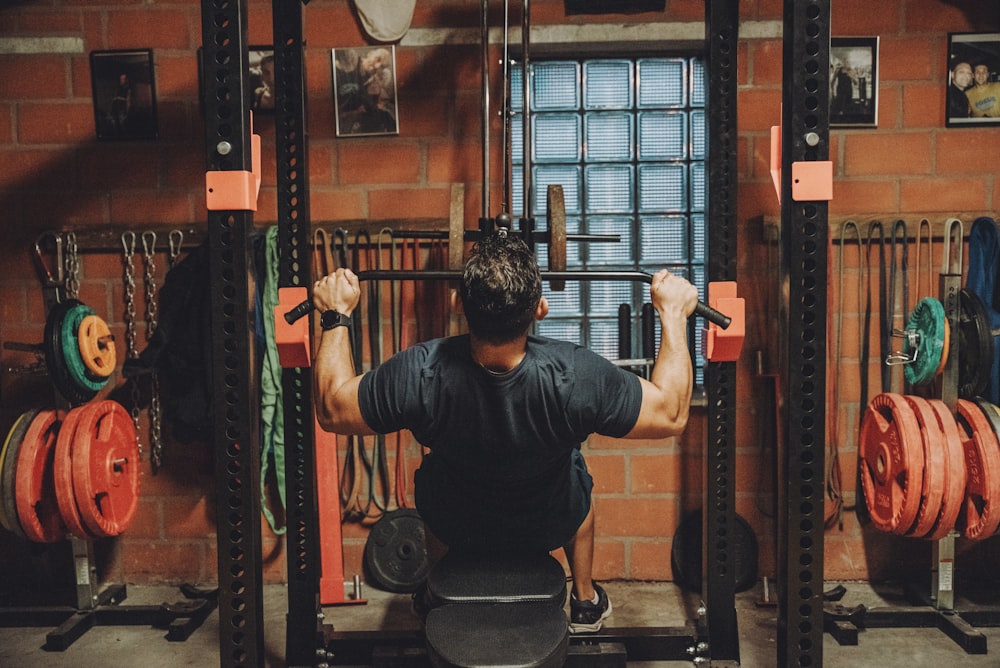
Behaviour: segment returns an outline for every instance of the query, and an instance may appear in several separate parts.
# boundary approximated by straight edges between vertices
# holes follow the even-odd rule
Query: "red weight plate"
[[[965,501],[966,475],[964,446],[958,425],[953,414],[944,402],[932,398],[929,403],[937,415],[944,435],[945,455],[944,459],[945,487],[940,512],[935,525],[925,537],[929,540],[939,540],[955,529],[956,523]]]
[[[55,410],[40,411],[32,421],[26,433],[18,454],[15,488],[15,494],[18,518],[25,535],[32,542],[53,543],[65,537],[67,529],[60,515],[55,496],[55,486],[53,476],[53,461],[57,436],[60,426]]]
[[[937,415],[927,400],[917,396],[906,396],[907,402],[913,410],[921,429],[924,462],[922,468],[921,502],[916,520],[912,526],[903,532],[907,536],[922,537],[932,530],[940,513],[946,484],[944,467],[945,451],[944,435]]]
[[[859,436],[859,467],[864,496],[873,526],[885,532],[894,532],[910,527],[917,518],[921,499],[923,456],[922,438],[916,416],[905,399],[900,394],[884,393],[872,398],[864,415]]]
[[[28,428],[38,413],[39,409],[31,409],[21,414],[17,419],[6,437],[3,448],[3,452],[0,456],[0,508],[4,527],[21,538],[26,538],[19,521],[16,503],[16,480],[17,464],[20,448]]]
[[[992,536],[1000,525],[1000,444],[987,418],[976,404],[969,400],[959,399],[957,405],[958,417],[957,421],[964,448],[967,477],[963,536],[974,541]]]
[[[83,524],[74,491],[73,468],[73,461],[79,421],[89,404],[69,410],[64,421],[57,441],[54,471],[56,498],[60,512],[69,531],[76,537],[87,540],[97,537],[86,530]]]
[[[138,508],[140,462],[135,428],[130,414],[115,400],[104,400],[89,405],[78,426],[73,459],[73,480],[76,499],[84,524],[96,535],[115,536],[123,532],[131,522]]]

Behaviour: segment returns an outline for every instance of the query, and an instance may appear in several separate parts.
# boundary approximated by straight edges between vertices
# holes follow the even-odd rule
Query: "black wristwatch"
[[[342,326],[348,326],[351,324],[351,320],[350,316],[341,313],[335,310],[326,310],[321,315],[320,320],[320,324],[323,330],[330,330]]]

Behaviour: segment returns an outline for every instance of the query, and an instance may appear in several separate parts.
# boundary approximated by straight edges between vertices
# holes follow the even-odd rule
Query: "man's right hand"
[[[686,319],[691,316],[698,302],[698,295],[697,288],[685,279],[664,269],[653,275],[650,290],[651,301],[655,309],[662,317],[676,314]]]
[[[349,316],[357,306],[360,300],[360,287],[357,275],[351,269],[341,268],[315,282],[313,290],[313,303],[316,310],[321,313],[328,310],[333,310]]]

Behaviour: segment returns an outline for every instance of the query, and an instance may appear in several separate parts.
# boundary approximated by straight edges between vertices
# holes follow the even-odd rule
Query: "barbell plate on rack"
[[[67,528],[62,519],[57,502],[53,473],[56,440],[61,425],[54,410],[45,410],[38,413],[31,422],[19,449],[15,485],[15,494],[18,518],[25,535],[31,541],[41,543],[53,543],[65,537]]]
[[[908,536],[923,537],[933,529],[940,513],[945,487],[945,437],[936,413],[927,400],[921,397],[908,395],[904,398],[913,410],[920,427],[924,458],[921,480],[921,500],[916,519],[912,526],[904,529],[901,533]]]
[[[364,549],[364,563],[370,584],[385,591],[400,593],[415,591],[426,578],[430,568],[426,548],[424,524],[417,511],[410,509],[397,509],[386,513],[372,526]]]
[[[566,271],[567,265],[567,242],[565,201],[562,186],[558,184],[549,184],[547,188],[547,211],[548,271]],[[565,288],[565,280],[549,280],[550,290],[562,292]]]
[[[81,518],[88,531],[96,536],[109,537],[119,535],[130,525],[138,508],[140,471],[138,446],[134,424],[128,411],[115,400],[105,400],[83,406],[74,439],[72,465],[73,488]]]
[[[963,536],[971,540],[978,540],[992,536],[1000,525],[1000,443],[983,411],[972,401],[960,398],[957,403],[957,422],[964,447],[967,476]]]
[[[938,418],[939,424],[944,435],[945,456],[943,469],[945,474],[945,488],[937,521],[925,538],[929,540],[940,540],[954,530],[965,501],[966,475],[964,447],[957,423],[952,412],[943,401],[929,398],[928,402]]]
[[[872,398],[864,415],[859,436],[859,464],[864,497],[873,526],[883,531],[892,533],[910,527],[916,519],[919,509],[922,483],[923,449],[921,433],[913,411],[901,394],[883,393]]]
[[[0,509],[4,527],[21,538],[26,538],[19,521],[16,500],[16,478],[18,457],[21,445],[29,426],[38,413],[39,409],[30,409],[19,416],[9,431],[4,443],[2,456],[0,456]]]
[[[960,292],[959,347],[959,382],[958,393],[960,397],[968,399],[982,395],[988,386],[993,362],[993,342],[990,319],[984,304],[976,294],[963,288]]]
[[[83,304],[79,304],[69,309],[63,318],[61,328],[62,355],[71,381],[83,392],[91,392],[95,393],[104,387],[108,381],[108,377],[98,378],[92,378],[81,355],[79,340],[79,329],[84,318],[95,313],[91,308]]]
[[[54,475],[56,498],[60,512],[69,532],[78,538],[85,540],[90,540],[96,537],[88,532],[84,526],[77,505],[73,485],[73,454],[77,427],[84,407],[78,407],[69,411],[64,419],[56,444],[56,454],[54,468]]]
[[[96,391],[86,390],[72,380],[64,356],[62,338],[62,326],[64,318],[70,309],[81,304],[78,300],[70,299],[52,306],[48,313],[45,326],[43,344],[46,366],[53,384],[66,401],[73,405],[84,404],[96,395]]]
[[[946,354],[945,343],[946,320],[944,308],[940,301],[929,296],[919,301],[911,312],[905,328],[906,332],[917,332],[916,351],[910,349],[909,338],[905,338],[904,353],[913,360],[904,365],[904,376],[908,384],[917,386],[926,384],[934,380]]]
[[[109,328],[106,322],[95,314],[83,317],[78,330],[78,345],[82,360],[89,372],[98,378],[109,378],[113,373],[117,364],[117,360],[115,344]]]

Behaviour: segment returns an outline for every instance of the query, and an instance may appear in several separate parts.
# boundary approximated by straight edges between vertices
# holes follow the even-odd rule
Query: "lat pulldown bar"
[[[639,281],[650,284],[654,276],[644,272],[630,271],[541,271],[542,280],[554,280],[558,281],[573,280],[593,281],[606,280]],[[462,272],[458,270],[371,270],[357,272],[358,280],[461,280]],[[728,328],[731,323],[731,318],[704,303],[699,301],[694,310],[694,315],[700,316],[724,329]],[[312,311],[314,307],[311,299],[306,299],[284,314],[285,319],[290,325]]]

